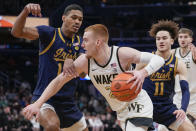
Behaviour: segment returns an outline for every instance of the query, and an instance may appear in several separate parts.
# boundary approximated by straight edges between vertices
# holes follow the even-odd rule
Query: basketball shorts
[[[137,127],[149,127],[153,126],[153,122],[152,118],[153,114],[153,106],[150,98],[146,92],[146,91],[142,89],[141,91],[135,99],[129,102],[127,106],[118,111],[117,112],[117,118],[120,122],[120,125],[123,130],[123,131],[127,130],[131,130],[130,129],[126,129],[126,127],[133,127],[128,125],[126,125],[130,123]]]

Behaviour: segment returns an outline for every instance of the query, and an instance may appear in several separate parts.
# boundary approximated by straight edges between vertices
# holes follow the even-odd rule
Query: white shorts
[[[70,127],[68,128],[64,128],[60,130],[64,131],[83,131],[87,126],[86,121],[84,115],[83,115],[81,119]],[[40,109],[40,112],[44,110],[45,109],[50,109],[56,113],[55,110],[55,108],[51,105],[47,103],[44,103]]]
[[[123,110],[119,111],[117,111],[117,118],[120,122],[121,127],[124,131],[125,130],[126,122],[127,118],[128,119],[130,120],[128,121],[137,126],[139,121],[139,126],[148,126],[143,122],[145,122],[149,123],[149,119],[152,123],[153,109],[153,105],[150,98],[146,92],[146,91],[142,89],[138,96],[133,100],[129,102],[129,103]],[[137,121],[136,123],[134,122]]]
[[[196,94],[190,94],[190,99],[188,107],[186,113],[191,115],[192,116],[196,119]],[[180,109],[181,107],[181,100],[182,96],[180,95],[182,95],[180,92],[179,94],[175,94],[174,97],[174,104],[176,104],[177,108]]]

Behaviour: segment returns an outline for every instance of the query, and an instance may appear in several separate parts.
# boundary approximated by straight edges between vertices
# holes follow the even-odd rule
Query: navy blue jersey
[[[37,100],[51,81],[59,74],[61,73],[63,68],[64,60],[68,58],[72,58],[74,60],[78,57],[80,52],[84,52],[81,46],[82,42],[82,38],[77,35],[74,35],[72,39],[66,38],[62,32],[60,28],[55,28],[48,26],[38,26],[37,29],[38,29],[39,37],[39,68],[38,81],[35,89],[33,93],[33,101]],[[74,94],[77,86],[76,85],[77,81],[78,80],[74,79],[64,85],[62,89],[54,96],[48,101],[48,103],[56,107],[61,108],[61,111],[68,114],[72,117],[76,117],[75,116],[71,116],[70,112],[74,112],[74,110],[79,114],[75,114],[78,115],[76,119],[78,119],[83,115],[79,111],[74,100]],[[70,125],[73,124],[72,122]],[[65,120],[64,123],[66,123]]]
[[[153,120],[161,124],[168,126],[173,122],[177,119],[176,118],[173,114],[174,111],[177,110],[176,105],[173,104],[174,86],[175,82],[175,78],[178,60],[174,55],[171,55],[170,57],[160,69],[156,72],[152,74],[146,78],[143,85],[143,89],[145,89],[150,97],[153,103],[154,108],[153,113]]]

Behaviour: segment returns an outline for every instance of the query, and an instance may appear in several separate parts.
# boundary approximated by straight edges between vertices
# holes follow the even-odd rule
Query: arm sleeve
[[[153,53],[142,52],[141,55],[140,59],[140,63],[144,63],[148,65],[145,67],[145,68],[148,73],[148,75],[150,75],[155,72],[162,66],[163,66],[165,62],[163,58],[157,55],[151,54]]]
[[[183,110],[186,112],[187,108],[189,104],[190,97],[189,86],[188,82],[185,80],[180,80],[180,84],[182,92],[181,108]]]

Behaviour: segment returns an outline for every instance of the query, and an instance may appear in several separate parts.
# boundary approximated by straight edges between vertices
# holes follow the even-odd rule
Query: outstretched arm
[[[25,27],[26,19],[29,14],[32,13],[32,15],[36,16],[40,16],[41,18],[41,9],[39,4],[35,4],[29,3],[31,4],[27,4],[24,8],[20,14],[17,18],[15,22],[11,31],[11,34],[15,37],[19,38],[23,38],[31,40],[34,40],[39,38],[38,30],[34,27]]]
[[[24,108],[23,112],[24,116],[28,119],[31,119],[33,115],[36,115],[36,118],[38,118],[39,112],[40,109],[43,104],[44,103],[50,98],[56,94],[63,86],[65,84],[73,78],[72,76],[63,75],[63,73],[62,73],[59,75],[54,79],[53,79],[44,91],[39,99],[34,103],[30,105],[25,108]],[[81,56],[77,58],[74,62],[74,64],[75,68],[78,73],[82,73],[83,72],[88,73],[88,61],[86,57],[86,55],[81,55]]]

